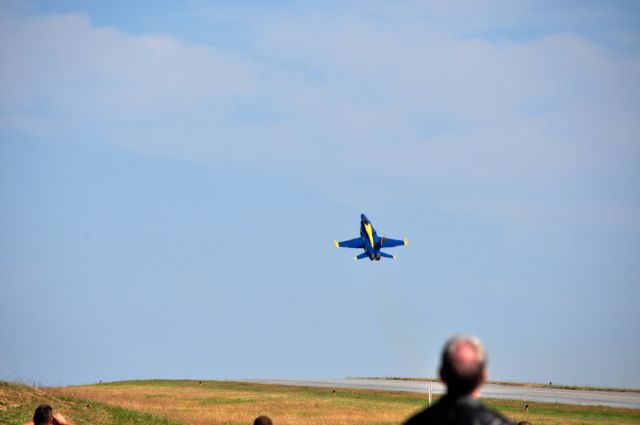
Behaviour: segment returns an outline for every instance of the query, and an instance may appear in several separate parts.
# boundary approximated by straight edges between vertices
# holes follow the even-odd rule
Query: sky
[[[443,342],[454,333],[476,334],[488,347],[490,379],[640,388],[639,350],[640,254],[640,6],[634,1],[341,2],[245,1],[126,2],[1,0],[0,5],[0,378],[47,386],[145,378],[210,379],[275,378],[327,378],[357,376],[436,376]],[[358,237],[360,213],[366,213],[380,235],[409,239],[409,246],[392,249],[396,261],[352,261],[358,251],[334,248],[333,241]]]

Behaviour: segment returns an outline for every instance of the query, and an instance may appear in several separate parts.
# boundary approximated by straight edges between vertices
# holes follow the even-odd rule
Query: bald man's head
[[[273,424],[270,418],[266,416],[258,416],[254,421],[254,425],[273,425]]]
[[[446,383],[449,393],[458,394],[469,394],[480,385],[485,377],[486,357],[485,349],[479,339],[473,336],[467,335],[460,335],[450,338],[443,349],[440,373],[442,380]]]

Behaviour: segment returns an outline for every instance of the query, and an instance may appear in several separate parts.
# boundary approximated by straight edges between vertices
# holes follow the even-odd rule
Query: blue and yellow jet
[[[396,257],[381,251],[381,248],[389,248],[408,244],[408,239],[400,240],[392,239],[384,237],[379,237],[367,217],[361,213],[360,237],[340,242],[333,240],[336,247],[363,249],[365,252],[353,258],[357,261],[367,257],[372,261],[375,260],[379,261],[381,257],[395,259]]]

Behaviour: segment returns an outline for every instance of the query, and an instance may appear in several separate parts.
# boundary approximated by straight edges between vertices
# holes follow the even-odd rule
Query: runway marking
[[[596,398],[601,397],[616,398],[618,397],[628,399],[640,398],[640,396],[636,395],[634,397],[634,393],[626,393],[606,394],[606,392],[597,390],[591,391],[580,390],[560,389],[546,389],[522,387],[513,387],[514,391],[527,392],[533,392],[543,394],[549,394],[574,395],[591,396]],[[502,389],[505,387],[500,387],[498,388]],[[485,385],[484,389],[488,388]]]
[[[487,384],[481,388],[481,397],[486,398],[495,398],[544,403],[553,403],[577,405],[600,405],[640,409],[640,393],[609,392],[597,390],[579,390],[529,387],[520,387],[508,385],[501,386],[497,384]],[[433,393],[440,394],[445,393],[445,385],[440,382],[382,380],[350,379],[281,380],[273,379],[266,380],[249,380],[249,382],[257,382],[286,385],[318,387],[337,387],[375,390],[426,393],[427,387],[431,384]]]

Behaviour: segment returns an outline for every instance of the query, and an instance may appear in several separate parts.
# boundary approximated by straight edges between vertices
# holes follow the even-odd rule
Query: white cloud
[[[399,13],[379,4],[366,13],[357,4],[340,13],[336,10],[249,15],[250,38],[245,49],[223,50],[210,46],[187,44],[166,34],[135,36],[113,28],[96,27],[83,15],[29,17],[4,13],[0,27],[0,48],[5,59],[0,70],[0,126],[16,130],[41,133],[115,143],[137,151],[200,162],[256,166],[302,176],[318,185],[334,186],[339,180],[370,173],[374,178],[450,185],[453,191],[464,191],[479,185],[502,185],[510,189],[560,185],[573,188],[599,180],[621,183],[637,182],[636,162],[640,155],[640,84],[640,56],[631,49],[621,52],[573,32],[558,32],[522,41],[492,41],[443,31],[443,25],[426,26],[434,9],[425,10],[417,2]],[[327,164],[344,171],[336,177],[327,176]],[[436,16],[452,12],[451,8],[436,4]],[[222,16],[237,20],[243,15],[225,12]],[[638,36],[627,32],[625,47]],[[493,18],[506,22],[516,12]]]
[[[3,91],[2,108],[18,118],[20,114],[28,116],[53,117],[68,129],[79,128],[78,124],[89,122],[99,131],[107,128],[157,125],[160,136],[166,123],[176,119],[184,119],[213,101],[212,114],[230,113],[238,99],[251,91],[253,82],[251,72],[243,61],[228,54],[203,46],[187,46],[166,35],[132,36],[115,29],[93,27],[84,15],[64,15],[38,18],[20,18],[2,26],[0,37],[2,41],[1,50],[7,54],[7,63],[0,72],[0,82]],[[136,142],[123,134],[115,135],[112,141],[127,140],[135,146]]]

